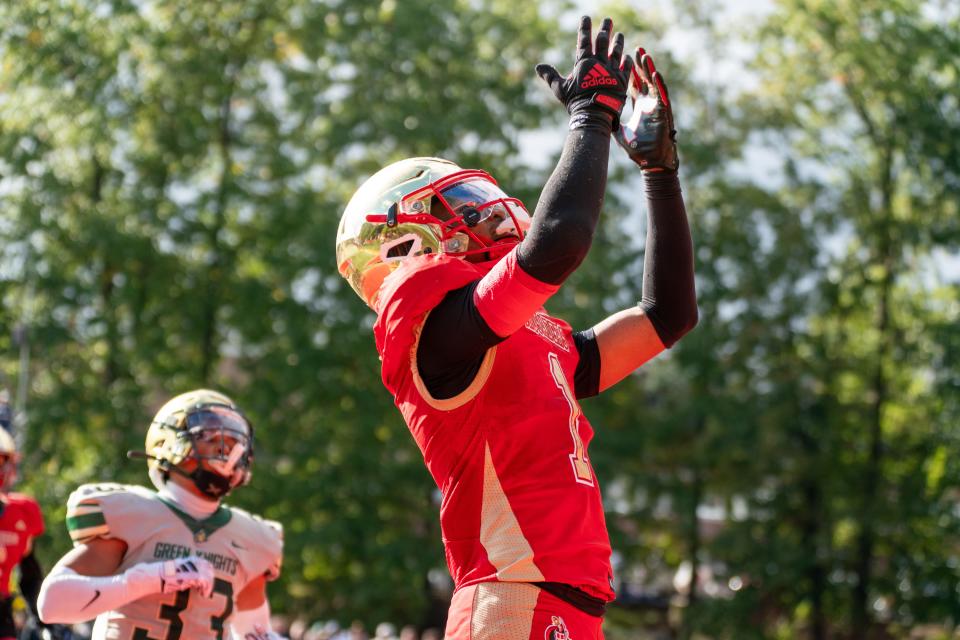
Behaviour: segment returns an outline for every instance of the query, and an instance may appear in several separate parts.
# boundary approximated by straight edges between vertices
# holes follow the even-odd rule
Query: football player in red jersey
[[[366,181],[347,204],[337,236],[338,270],[377,314],[374,330],[384,383],[405,419],[443,496],[440,517],[447,562],[456,586],[448,617],[446,638],[478,640],[600,639],[604,607],[614,596],[609,544],[599,486],[587,450],[594,434],[577,401],[609,388],[688,332],[697,322],[691,239],[679,183],[672,115],[666,88],[649,55],[637,49],[638,65],[624,51],[624,37],[605,19],[594,41],[590,18],[581,19],[574,69],[565,77],[546,64],[536,69],[571,115],[561,159],[544,188],[532,219],[520,201],[506,195],[490,175],[435,158],[412,158],[389,165]],[[605,193],[610,141],[612,133],[643,172],[647,194],[648,228],[641,304],[610,316],[592,328],[574,332],[568,324],[547,314],[542,306],[587,256]],[[628,93],[634,98],[634,117],[621,127],[619,118]]]
[[[30,609],[36,615],[36,602],[43,576],[41,568],[33,553],[33,540],[44,532],[44,521],[38,503],[31,497],[11,491],[16,479],[18,456],[14,441],[5,424],[0,429],[0,640],[9,640],[17,637],[12,611],[13,597],[10,592],[10,579],[15,567],[20,567],[20,590]]]

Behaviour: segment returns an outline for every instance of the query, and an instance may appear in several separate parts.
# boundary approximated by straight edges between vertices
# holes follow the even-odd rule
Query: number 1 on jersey
[[[569,456],[573,469],[576,482],[594,487],[593,475],[578,428],[579,419],[582,414],[581,408],[561,367],[558,356],[554,353],[549,353],[548,358],[552,375],[557,386],[563,394],[570,408],[569,427],[574,446],[574,452]]]

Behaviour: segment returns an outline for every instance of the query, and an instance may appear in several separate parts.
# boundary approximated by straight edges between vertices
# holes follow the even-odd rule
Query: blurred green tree
[[[955,92],[958,14],[937,3],[780,3],[756,26],[727,32],[718,19],[724,7],[714,2],[686,2],[679,27],[699,41],[704,69],[683,68],[656,47],[665,25],[655,25],[648,45],[668,79],[678,111],[687,202],[694,228],[701,324],[670,353],[585,408],[600,429],[592,450],[606,488],[614,546],[623,557],[622,575],[653,592],[674,592],[666,577],[691,575],[676,618],[681,637],[867,637],[878,632],[900,636],[924,624],[953,629],[958,619],[952,592],[957,587],[954,467],[947,462],[955,437],[956,369],[951,365],[957,315],[957,277],[942,273],[943,256],[957,256],[958,105]],[[593,254],[558,303],[569,305],[562,315],[595,319],[593,310],[639,297],[641,254],[608,249]],[[752,69],[725,69],[739,41],[759,43]],[[605,237],[637,231],[629,217],[604,228]],[[626,29],[650,27],[638,14],[623,13]]]
[[[736,81],[706,89],[707,98],[691,102],[704,108],[692,128],[704,144],[684,145],[697,245],[701,325],[672,354],[680,375],[655,397],[677,423],[649,451],[663,455],[672,519],[687,504],[685,558],[694,565],[707,562],[717,586],[737,584],[737,591],[685,610],[683,629],[716,637],[900,637],[918,625],[938,625],[948,632],[956,626],[956,560],[955,469],[944,457],[955,440],[956,369],[949,361],[958,311],[956,275],[945,277],[940,259],[957,251],[958,105],[955,94],[958,14],[938,3],[780,2],[758,30],[734,35],[762,47],[742,89]],[[725,522],[719,535],[704,541],[692,510],[712,502],[724,508]],[[733,43],[726,35],[714,33],[717,61]],[[694,23],[710,33],[712,11],[702,9]],[[684,535],[667,524],[656,528],[682,543]],[[658,416],[651,421],[655,434],[670,421]],[[637,487],[647,493],[653,484],[642,480]]]

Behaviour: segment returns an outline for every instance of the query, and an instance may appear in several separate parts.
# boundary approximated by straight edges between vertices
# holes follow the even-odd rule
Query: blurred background
[[[329,638],[336,626],[350,637],[427,638],[442,626],[451,587],[440,540],[435,487],[380,378],[370,313],[335,271],[334,238],[342,207],[363,178],[391,160],[433,154],[489,171],[532,211],[562,144],[566,114],[532,70],[542,60],[569,71],[579,14],[611,15],[631,46],[644,45],[668,80],[680,134],[681,173],[696,249],[700,325],[682,343],[583,408],[598,432],[590,452],[604,490],[620,596],[604,624],[608,640],[679,638],[956,638],[960,617],[960,7],[954,0],[691,0],[597,3],[538,0],[19,0],[0,3],[0,380],[23,456],[19,489],[41,501],[50,531],[37,544],[46,568],[70,547],[63,520],[66,497],[80,483],[103,480],[148,484],[145,465],[123,455],[141,446],[151,416],[166,397],[202,385],[224,389],[244,407],[257,429],[254,481],[230,501],[285,524],[284,576],[269,587],[272,607],[293,638]],[[614,145],[609,192],[597,240],[586,263],[547,306],[581,329],[640,297],[645,213],[640,173]]]

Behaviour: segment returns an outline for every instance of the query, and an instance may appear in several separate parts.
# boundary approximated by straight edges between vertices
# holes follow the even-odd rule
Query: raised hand
[[[629,157],[645,171],[676,171],[679,166],[676,144],[676,131],[668,91],[661,74],[657,71],[651,56],[639,46],[636,51],[637,64],[633,68],[629,91],[633,104],[633,112],[629,121],[615,130],[614,135],[617,141],[626,151]]]
[[[619,129],[619,119],[627,94],[627,88],[635,63],[629,55],[623,55],[624,37],[619,31],[614,35],[612,49],[610,45],[613,24],[611,18],[605,18],[594,42],[592,42],[592,24],[589,16],[583,16],[580,25],[574,67],[569,76],[561,76],[553,66],[541,63],[536,66],[537,73],[545,81],[559,101],[566,107],[571,116],[570,129],[592,128],[607,132]]]

